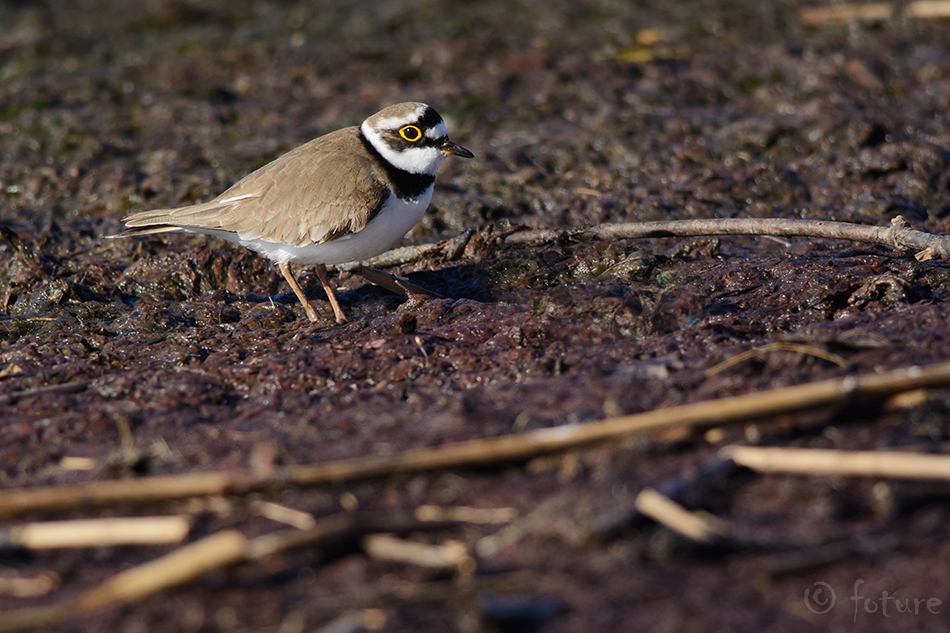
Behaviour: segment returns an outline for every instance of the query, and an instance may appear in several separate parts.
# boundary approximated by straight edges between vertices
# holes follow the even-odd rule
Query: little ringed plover
[[[249,248],[274,261],[301,303],[310,321],[317,321],[317,314],[293,276],[290,264],[313,265],[330,302],[338,324],[347,320],[327,279],[325,266],[363,260],[392,248],[422,217],[432,197],[435,173],[448,154],[472,159],[473,153],[448,139],[446,126],[440,115],[427,104],[410,102],[393,105],[367,118],[359,127],[349,127],[324,135],[300,146],[246,176],[212,201],[179,208],[145,211],[123,218],[127,229],[112,238],[178,231],[209,234]]]

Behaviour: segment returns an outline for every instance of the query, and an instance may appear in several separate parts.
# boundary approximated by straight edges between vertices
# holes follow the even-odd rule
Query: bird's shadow
[[[448,298],[455,299],[470,299],[481,302],[493,302],[488,275],[482,266],[471,264],[465,264],[433,270],[427,270],[409,273],[401,276],[416,285]],[[382,300],[392,301],[397,305],[407,300],[406,296],[398,294],[369,282],[340,294],[341,301],[352,306]]]

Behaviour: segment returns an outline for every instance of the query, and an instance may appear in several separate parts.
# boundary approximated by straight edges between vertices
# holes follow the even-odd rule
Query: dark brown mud
[[[398,2],[355,8],[351,2],[63,2],[0,4],[0,398],[0,488],[141,475],[312,463],[515,432],[811,381],[950,359],[950,267],[903,252],[831,240],[731,238],[594,241],[574,238],[534,245],[504,242],[515,228],[583,227],[604,222],[723,217],[831,219],[884,226],[899,215],[916,229],[947,234],[950,209],[950,34],[946,22],[906,19],[805,29],[792,2],[671,2],[661,9],[616,2]],[[740,477],[690,503],[780,541],[842,541],[851,545],[838,556],[696,551],[652,524],[621,520],[640,488],[663,485],[702,465],[724,443],[746,440],[787,447],[945,449],[950,393],[936,390],[900,406],[856,408],[762,423],[703,437],[653,437],[499,469],[438,473],[279,495],[274,500],[322,517],[352,506],[386,515],[427,504],[517,508],[523,536],[480,558],[471,585],[352,552],[324,564],[305,551],[211,576],[142,603],[66,625],[68,631],[308,631],[358,609],[381,608],[392,631],[520,630],[496,600],[513,599],[548,632],[626,630],[695,631],[944,630],[950,583],[947,490],[828,478]],[[411,302],[342,272],[340,298],[352,322],[335,326],[311,270],[300,274],[324,320],[311,325],[272,264],[212,238],[179,236],[109,241],[123,213],[208,199],[245,174],[300,143],[402,100],[426,100],[448,119],[453,138],[476,153],[477,160],[445,163],[430,210],[408,241],[433,242],[476,231],[458,260],[439,253],[391,271],[448,297]],[[0,578],[55,572],[63,587],[34,599],[0,593],[0,609],[51,603],[168,550],[154,547],[0,557]],[[253,536],[275,528],[236,500],[224,510],[205,510],[192,538],[232,525]],[[940,613],[884,614],[850,598],[858,580],[860,596],[941,599]],[[108,462],[129,441],[152,456],[132,466],[81,472],[62,468],[64,456]],[[802,343],[823,354],[773,351],[713,373],[707,371],[747,350],[782,341]],[[819,614],[802,597],[820,581],[835,589],[838,604]],[[498,526],[475,526],[426,539],[456,538],[472,549]]]

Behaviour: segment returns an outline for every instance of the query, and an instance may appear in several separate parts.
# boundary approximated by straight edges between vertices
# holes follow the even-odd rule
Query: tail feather
[[[120,233],[106,236],[111,239],[153,234],[182,231],[182,227],[165,224],[154,225],[128,228]]]
[[[119,233],[108,237],[113,238],[192,230],[215,229],[217,226],[209,226],[206,218],[223,208],[219,203],[213,201],[206,203],[172,209],[155,209],[132,214],[122,219],[127,229]]]
[[[158,209],[132,214],[122,219],[126,226],[125,231],[105,237],[116,238],[170,232],[181,230],[173,221],[170,214],[173,210],[169,209]]]

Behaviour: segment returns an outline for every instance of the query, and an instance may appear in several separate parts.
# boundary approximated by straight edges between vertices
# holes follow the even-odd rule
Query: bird
[[[475,158],[473,153],[449,139],[447,126],[437,111],[425,103],[408,102],[392,105],[363,120],[362,124],[337,130],[307,142],[254,171],[210,201],[179,208],[148,210],[123,217],[125,231],[108,237],[117,238],[171,232],[186,232],[212,235],[256,251],[273,262],[296,295],[311,323],[319,318],[295,278],[290,265],[313,265],[339,324],[347,319],[327,278],[326,266],[362,261],[392,248],[423,216],[431,200],[437,170],[448,156]]]

